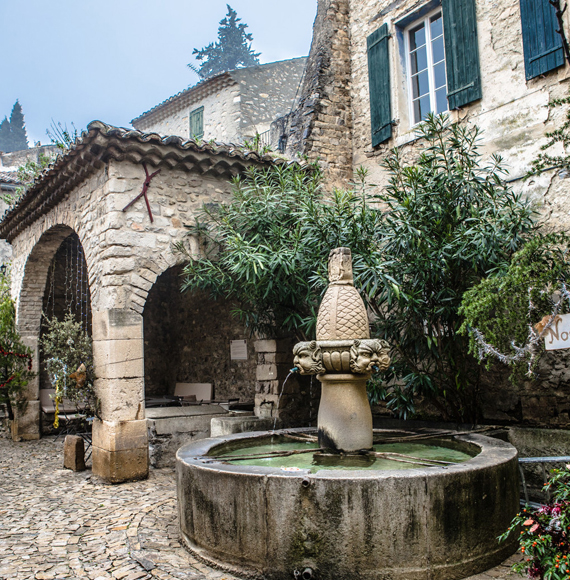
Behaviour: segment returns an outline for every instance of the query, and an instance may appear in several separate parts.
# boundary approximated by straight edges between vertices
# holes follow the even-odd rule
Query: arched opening
[[[91,337],[92,333],[91,301],[87,265],[82,245],[78,236],[74,232],[63,239],[49,264],[42,303],[42,317],[39,336],[41,342],[49,328],[49,321],[62,321],[67,317],[80,325],[81,331]],[[43,434],[53,432],[54,407],[52,394],[55,388],[54,379],[50,376],[46,362],[47,355],[44,348],[39,348],[39,378],[41,413],[41,428]],[[64,420],[82,414],[84,408],[78,408],[78,403],[64,399],[60,406],[60,414]],[[69,369],[69,373],[75,372],[77,368]]]
[[[177,449],[186,441],[210,436],[211,419],[239,415],[252,415],[255,395],[257,357],[253,340],[240,321],[231,314],[233,305],[224,299],[214,300],[202,292],[180,293],[181,266],[174,266],[160,275],[148,295],[143,314],[144,340],[144,366],[146,415],[149,426],[150,460],[153,465],[160,466],[172,464]],[[185,399],[174,398],[175,394],[188,395]]]
[[[213,387],[213,398],[220,401],[239,398],[241,403],[253,403],[255,393],[256,361],[253,340],[240,321],[231,314],[233,304],[223,299],[215,300],[203,293],[180,293],[182,266],[174,266],[160,275],[148,295],[143,315],[144,323],[144,350],[145,394],[146,398],[173,395],[176,383],[211,383]],[[237,350],[238,346],[232,341],[245,341],[245,349]]]
[[[65,272],[69,271],[61,254],[67,240],[73,240],[73,246],[81,247],[78,236],[69,226],[58,225],[51,228],[42,235],[27,257],[21,279],[18,281],[18,269],[14,270],[13,274],[18,294],[17,307],[17,324],[24,343],[32,349],[33,357],[33,369],[37,374],[35,379],[28,384],[27,393],[28,404],[24,415],[19,418],[19,435],[25,439],[34,439],[39,437],[41,432],[40,386],[45,386],[45,375],[42,369],[39,348],[39,342],[42,326],[42,314],[45,310],[54,315],[60,311],[58,305],[63,301],[58,297],[62,292],[65,297]],[[85,260],[82,249],[72,254],[75,262],[79,261],[79,272],[83,272],[83,293],[87,295],[83,300],[86,313],[87,327],[91,327],[89,288]],[[71,290],[76,293],[76,287],[70,288],[68,276],[68,297]],[[64,283],[60,281],[63,272]]]

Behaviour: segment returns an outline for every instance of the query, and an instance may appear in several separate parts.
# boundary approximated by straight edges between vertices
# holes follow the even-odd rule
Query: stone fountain
[[[321,448],[344,452],[353,452],[373,448],[372,414],[366,391],[366,384],[372,373],[387,369],[390,363],[388,342],[370,338],[368,317],[362,298],[353,283],[352,262],[350,248],[337,248],[329,254],[329,286],[324,296],[317,318],[316,341],[298,343],[293,350],[295,368],[302,374],[317,375],[322,384],[321,398],[318,415],[318,440]]]
[[[385,341],[370,339],[367,314],[362,299],[353,284],[350,249],[340,248],[332,251],[329,262],[329,285],[318,315],[316,340],[295,345],[293,362],[298,373],[316,375],[323,385],[318,418],[318,444],[312,428],[238,434],[192,442],[177,451],[177,483],[181,536],[187,548],[203,560],[243,578],[265,580],[456,580],[495,566],[514,551],[512,544],[498,544],[496,538],[507,528],[519,505],[517,452],[510,444],[478,434],[439,437],[436,433],[411,453],[388,453],[386,442],[374,445],[371,413],[366,394],[366,382],[372,374],[389,366],[389,346]],[[442,448],[450,457],[437,455]],[[389,457],[384,463],[376,457]]]

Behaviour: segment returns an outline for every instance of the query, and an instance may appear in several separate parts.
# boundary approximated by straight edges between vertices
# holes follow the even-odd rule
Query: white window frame
[[[435,82],[430,20],[433,16],[439,13],[443,19],[442,7],[440,6],[421,17],[415,20],[403,30],[406,65],[406,82],[408,94],[408,107],[410,123],[410,127],[414,127],[423,121],[415,121],[413,92],[412,81],[412,72],[411,49],[409,35],[410,30],[418,26],[418,24],[423,23],[426,34],[426,48],[428,63],[429,91],[430,103],[430,111],[434,112],[436,108]],[[442,25],[442,33],[444,40],[444,48],[445,62],[447,65],[447,55],[445,55],[445,32]],[[445,87],[446,93],[446,102],[448,89],[447,84],[447,70]],[[448,104],[445,112],[449,112]]]

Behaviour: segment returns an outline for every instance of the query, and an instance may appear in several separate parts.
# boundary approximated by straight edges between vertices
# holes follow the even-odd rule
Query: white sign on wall
[[[570,348],[570,314],[564,314],[562,315],[558,315],[548,330],[545,335],[545,346],[546,350],[553,350],[566,349]]]
[[[230,356],[231,360],[247,360],[248,356],[247,351],[247,340],[231,340],[230,343]]]

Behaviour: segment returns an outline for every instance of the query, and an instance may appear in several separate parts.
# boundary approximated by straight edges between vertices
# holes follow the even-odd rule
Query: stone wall
[[[570,69],[568,65],[527,82],[525,78],[519,3],[503,0],[492,3],[476,0],[483,99],[450,113],[451,119],[479,126],[483,131],[481,145],[486,159],[492,153],[499,153],[504,159],[514,186],[536,201],[552,228],[566,228],[569,222],[567,216],[568,182],[560,179],[554,170],[523,184],[520,179],[526,172],[530,163],[546,140],[545,133],[559,124],[562,119],[560,110],[550,110],[547,105],[551,99],[567,94]],[[422,146],[416,140],[409,112],[409,101],[402,54],[401,37],[395,32],[395,23],[417,10],[422,5],[415,0],[350,0],[351,71],[351,99],[354,123],[353,130],[353,167],[363,165],[369,169],[369,182],[381,185],[387,183],[387,175],[380,165],[389,147],[400,146],[404,155]],[[393,126],[393,138],[375,148],[371,148],[370,109],[366,37],[387,22],[391,35],[389,47],[391,63],[391,95]]]
[[[204,131],[203,140],[208,141],[213,140],[224,143],[240,143],[258,133],[269,131],[271,122],[278,117],[290,112],[302,77],[306,59],[303,57],[239,69],[208,79],[170,99],[157,107],[150,113],[133,120],[133,126],[146,132],[156,132],[162,135],[176,135],[189,139],[189,114],[199,107],[203,107],[203,123]]]
[[[35,147],[9,153],[0,152],[0,167],[4,171],[16,171],[19,167],[23,165],[28,161],[32,161],[38,164],[40,156],[55,157],[61,150],[55,145],[42,145],[44,146]]]
[[[240,121],[241,117],[240,108],[240,87],[236,83],[231,86],[226,86],[213,93],[193,102],[188,106],[172,111],[165,119],[155,120],[152,116],[144,125],[145,132],[154,132],[164,135],[176,135],[186,139],[190,138],[189,114],[200,107],[204,107],[203,119],[204,125],[204,134],[202,138],[205,142],[212,140],[225,143],[238,143],[241,139]]]
[[[203,293],[180,293],[181,269],[175,266],[161,275],[149,293],[144,312],[145,395],[172,395],[176,382],[212,383],[214,387],[214,397],[218,399],[239,398],[241,402],[253,402],[255,390],[256,358],[253,341],[238,319],[231,315],[233,305],[222,299],[214,300]],[[230,360],[230,340],[247,340],[248,360]]]
[[[327,176],[328,187],[346,185],[353,172],[352,153],[351,74],[350,70],[349,5],[348,0],[319,0],[317,14],[314,26],[313,39],[300,94],[299,104],[290,116],[286,153],[293,157],[299,154],[306,154],[311,159],[320,159]]]
[[[240,69],[232,72],[232,77],[239,83],[241,108],[240,131],[243,137],[253,137],[257,133],[263,133],[270,130],[270,123],[277,118],[289,113],[293,107],[295,98],[298,93],[307,58],[299,58]]]

